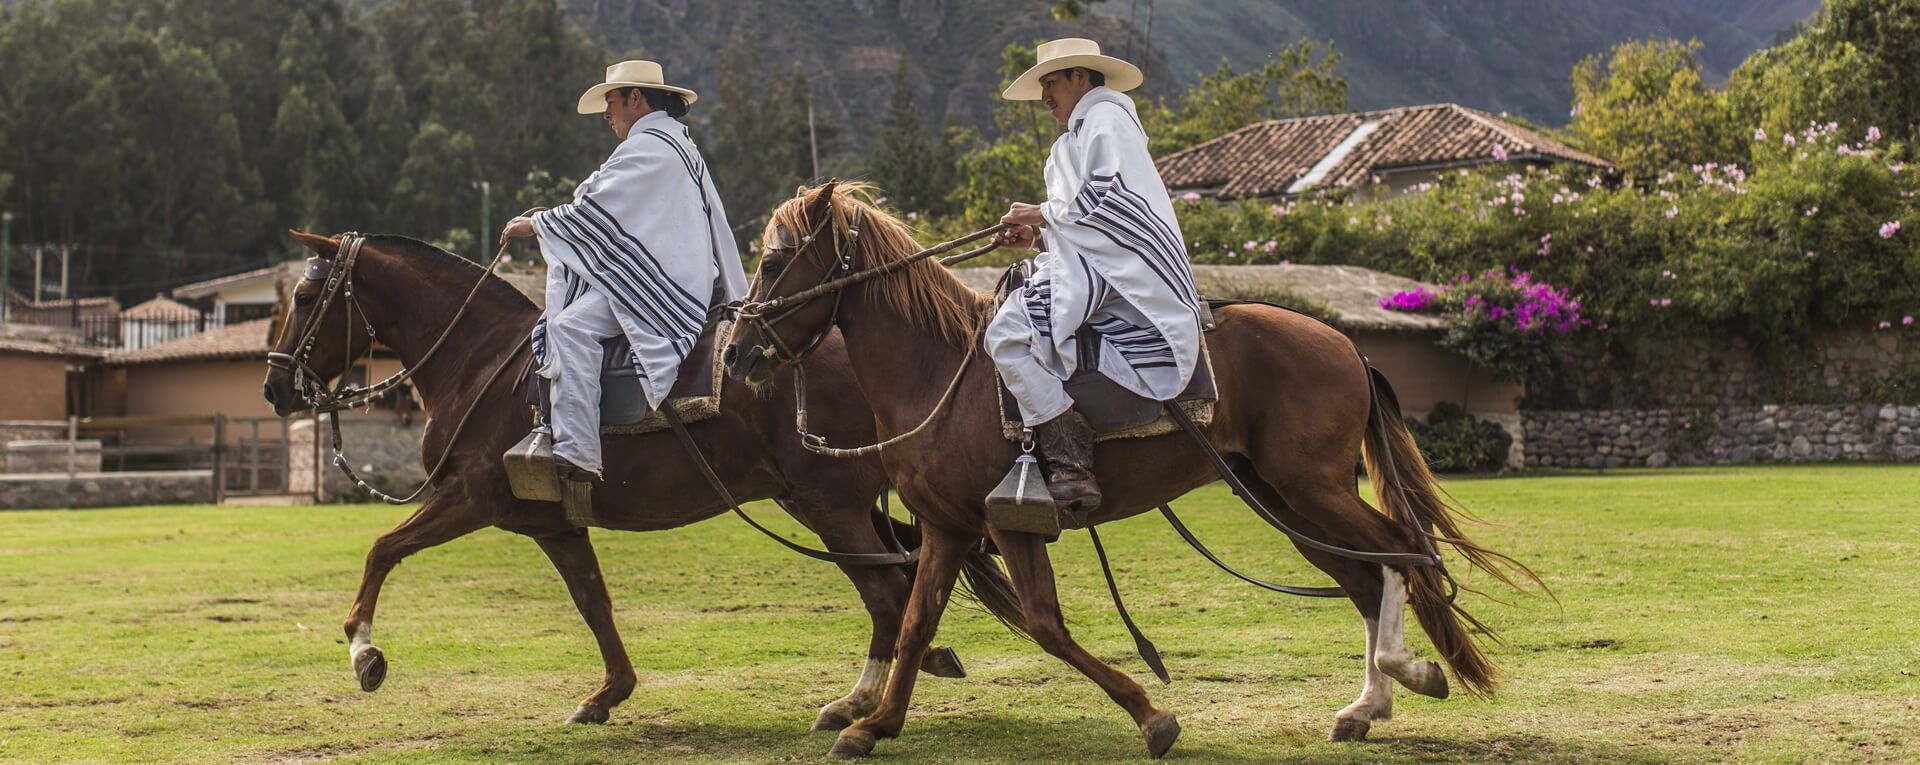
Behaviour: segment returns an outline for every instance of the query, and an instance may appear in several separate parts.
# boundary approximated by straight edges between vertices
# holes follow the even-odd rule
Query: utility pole
[[[77,302],[72,297],[69,286],[69,265],[71,250],[70,245],[63,243],[61,247],[61,298],[69,305],[69,327],[79,328]]]
[[[0,324],[4,324],[11,319],[10,313],[11,301],[11,224],[13,217],[11,211],[0,212]]]
[[[481,229],[475,240],[480,250],[478,262],[488,262],[490,254],[487,249],[493,240],[491,236],[490,207],[490,181],[482,180],[477,183],[482,193]]]
[[[810,80],[807,84],[807,99],[809,138],[812,172],[811,182],[819,182],[820,178],[818,163],[817,136],[816,138],[814,107],[811,92],[811,84]]]
[[[43,246],[37,244],[34,249],[34,275],[32,295],[33,302],[37,304],[42,301],[42,293],[43,277],[42,272]]]

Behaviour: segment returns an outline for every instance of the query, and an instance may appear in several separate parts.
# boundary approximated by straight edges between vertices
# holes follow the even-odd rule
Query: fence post
[[[67,433],[67,471],[69,482],[75,480],[77,458],[76,454],[78,425],[79,417],[75,415],[69,415]]]
[[[226,419],[223,413],[214,413],[213,420],[212,474],[213,487],[212,498],[214,504],[220,504],[224,498],[224,487],[223,456]]]

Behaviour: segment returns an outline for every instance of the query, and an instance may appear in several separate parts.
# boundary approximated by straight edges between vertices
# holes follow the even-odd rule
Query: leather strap
[[[1170,684],[1170,676],[1157,649],[1135,624],[1123,603],[1102,544],[1094,527],[1088,526],[1089,535],[1102,568],[1109,591],[1117,611],[1134,640],[1137,652],[1163,684]]]
[[[745,513],[704,456],[682,420],[669,404],[663,402],[660,411],[679,438],[685,450],[715,491],[735,514],[749,525],[789,549],[810,558],[840,565],[869,566],[913,565],[919,558],[919,550],[888,553],[840,553],[809,548],[793,542],[758,523]]]
[[[1346,593],[1342,587],[1305,587],[1271,583],[1240,572],[1213,554],[1181,521],[1174,513],[1170,504],[1163,504],[1159,508],[1170,524],[1183,539],[1206,559],[1233,576],[1261,588],[1280,593],[1305,597],[1328,598],[1344,597]]]

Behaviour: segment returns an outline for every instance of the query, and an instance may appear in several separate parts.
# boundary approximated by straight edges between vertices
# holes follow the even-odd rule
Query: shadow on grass
[[[645,762],[666,756],[692,760],[786,761],[795,759],[824,761],[836,734],[802,732],[788,718],[762,725],[697,724],[655,719],[610,726],[567,729],[572,735],[500,746],[464,744],[435,748],[435,755],[495,762],[542,761],[581,763]],[[1006,762],[1011,763],[1145,761],[1142,737],[1111,709],[1082,720],[1037,720],[999,713],[910,718],[901,738],[879,742],[871,759],[880,762]],[[1496,735],[1460,740],[1422,736],[1396,737],[1387,732],[1361,743],[1331,744],[1320,741],[1323,731],[1292,731],[1255,733],[1262,742],[1249,742],[1230,751],[1194,740],[1192,727],[1166,758],[1171,761],[1227,763],[1486,762],[1612,763],[1664,762],[1656,753],[1634,751],[1614,745],[1525,734]]]

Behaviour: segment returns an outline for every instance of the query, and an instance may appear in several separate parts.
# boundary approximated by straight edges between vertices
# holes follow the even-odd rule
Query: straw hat
[[[698,98],[694,91],[684,88],[665,84],[662,66],[656,62],[644,60],[630,60],[614,64],[606,69],[606,81],[587,90],[578,100],[577,111],[581,114],[598,114],[606,111],[605,93],[616,89],[628,87],[638,87],[649,88],[683,95],[690,106]]]
[[[1014,80],[1003,93],[1003,97],[1010,100],[1040,100],[1042,91],[1039,81],[1045,74],[1078,67],[1101,72],[1106,76],[1106,86],[1116,91],[1125,92],[1137,87],[1143,82],[1143,75],[1137,67],[1121,59],[1103,55],[1097,42],[1081,38],[1064,38],[1040,44],[1037,48],[1038,63]]]

